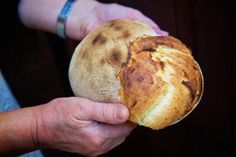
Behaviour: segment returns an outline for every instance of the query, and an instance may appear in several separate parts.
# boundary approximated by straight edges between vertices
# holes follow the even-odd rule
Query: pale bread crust
[[[98,28],[85,37],[81,43],[76,48],[72,57],[69,70],[69,78],[72,89],[75,95],[78,96],[88,98],[95,101],[104,102],[120,102],[120,99],[118,95],[118,92],[120,88],[120,84],[118,80],[117,81],[117,76],[122,65],[127,62],[128,48],[131,42],[133,42],[136,38],[146,36],[152,36],[157,35],[152,29],[151,27],[146,24],[137,21],[123,20],[115,20],[107,23]]]
[[[197,105],[201,98],[203,91],[203,78],[201,70],[199,66],[191,54],[191,52],[182,42],[175,38],[171,37],[157,37],[157,34],[147,25],[138,21],[128,20],[115,20],[105,24],[89,34],[76,48],[70,63],[69,74],[69,78],[72,89],[76,96],[84,97],[95,101],[104,102],[120,102],[126,105],[130,111],[130,120],[140,125],[146,126],[156,130],[164,128],[179,121],[188,115]],[[130,56],[132,59],[132,52],[135,52],[142,43],[148,43],[144,40],[155,41],[159,41],[152,45],[152,49],[156,48],[160,45],[171,49],[163,50],[161,48],[156,56],[157,60],[157,71],[154,76],[156,87],[153,91],[143,90],[139,85],[135,85],[135,80],[131,84],[139,88],[127,88],[127,83],[125,80],[126,74],[122,73],[124,69],[130,62]],[[164,99],[169,99],[163,106],[159,103]],[[161,72],[168,72],[168,82],[166,78],[167,73],[163,76]],[[132,106],[135,100],[139,99],[135,107]],[[150,94],[145,98],[145,92]],[[172,93],[170,98],[168,97],[168,93]],[[176,89],[172,92],[172,86]],[[154,50],[147,50],[146,53]],[[131,77],[135,79],[136,75]],[[150,85],[146,84],[147,88]],[[162,60],[163,63],[158,62]]]

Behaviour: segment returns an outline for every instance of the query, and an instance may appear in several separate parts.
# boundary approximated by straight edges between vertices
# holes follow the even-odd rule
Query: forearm
[[[26,26],[30,28],[37,29],[53,33],[55,33],[55,32],[57,17],[64,5],[67,0],[21,0],[19,4],[18,10],[20,19],[22,23]],[[66,23],[66,35],[71,38],[78,39],[79,39],[78,34],[77,32],[80,31],[80,26],[77,25],[83,21],[79,22],[83,15],[85,13],[92,8],[97,4],[97,2],[93,0],[77,0],[73,5],[72,10],[68,16]]]
[[[118,104],[100,103],[91,101],[87,99],[76,97],[71,97],[69,98],[61,98],[55,99],[43,105],[28,108],[20,109],[8,112],[0,113],[0,156],[17,155],[33,150],[43,148],[50,148],[77,153],[88,156],[97,156],[108,151],[123,142],[130,132],[134,129],[134,125],[125,122],[128,120],[129,114],[128,110],[124,105]]]
[[[40,111],[40,107],[29,107],[31,108],[27,108],[15,110],[7,112],[4,112],[0,113],[0,154],[5,154],[9,155],[10,154],[12,155],[24,153],[30,151],[37,149],[36,139],[35,139],[37,131],[36,129],[37,119],[37,114],[39,109]]]
[[[44,30],[50,32],[54,32],[55,30],[56,23],[57,17],[58,14],[66,1],[67,0],[21,0],[19,4],[18,10],[20,19],[22,23],[28,27],[37,29]]]

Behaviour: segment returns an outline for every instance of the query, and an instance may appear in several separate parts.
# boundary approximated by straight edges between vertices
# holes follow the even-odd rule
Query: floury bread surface
[[[84,97],[95,101],[104,102],[120,102],[124,104],[129,108],[130,114],[130,120],[140,125],[146,126],[156,130],[164,128],[179,121],[191,112],[197,105],[203,93],[203,77],[199,66],[192,56],[191,52],[182,42],[175,38],[170,36],[159,36],[153,31],[151,27],[144,23],[131,20],[118,20],[109,22],[98,28],[85,37],[83,41],[76,48],[70,63],[69,74],[70,83],[73,91],[76,96]]]

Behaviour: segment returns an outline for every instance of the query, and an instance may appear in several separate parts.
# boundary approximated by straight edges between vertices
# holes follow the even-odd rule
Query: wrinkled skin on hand
[[[118,104],[110,104],[93,102],[87,99],[71,97],[72,98],[62,98],[56,99],[42,106],[42,110],[39,113],[37,117],[37,133],[35,136],[35,141],[36,145],[77,153],[82,154],[88,156],[96,156],[105,153],[122,143],[134,128],[136,126],[130,122],[125,122],[128,120],[129,114],[128,109],[124,105]]]

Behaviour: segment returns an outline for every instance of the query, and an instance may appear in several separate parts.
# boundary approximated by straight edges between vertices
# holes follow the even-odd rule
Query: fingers
[[[129,121],[128,122],[121,124],[112,125],[102,124],[98,127],[101,127],[102,129],[102,136],[106,137],[107,138],[126,138],[136,126],[137,125]]]
[[[157,24],[156,24],[150,19],[144,16],[143,18],[143,22],[144,22],[150,25],[154,31],[158,34],[163,36],[167,36],[169,33],[161,29],[160,28]]]
[[[141,21],[150,25],[157,34],[165,36],[169,33],[161,29],[160,28],[155,22],[146,16],[141,12],[138,10],[128,7],[117,4],[112,4],[111,6],[110,4],[109,15],[110,20],[113,20],[118,18],[129,19],[137,20]]]
[[[136,125],[130,122],[127,122],[123,124],[110,125],[108,124],[99,124],[94,127],[93,130],[96,130],[96,134],[94,136],[98,139],[96,140],[100,142],[96,142],[97,147],[95,148],[97,149],[101,152],[98,153],[96,150],[96,153],[101,154],[102,154],[109,151],[110,150],[124,142],[127,137],[135,127]]]
[[[76,113],[81,120],[91,120],[104,123],[112,124],[116,124],[123,123],[127,121],[129,117],[129,112],[126,106],[117,103],[111,104],[113,103],[102,103],[91,101],[87,99],[79,98],[73,98],[74,103],[75,103],[78,108],[76,109],[78,110]]]
[[[53,102],[58,105],[59,104],[68,104],[67,107],[63,112],[67,112],[67,114],[70,114],[80,120],[90,121],[94,121],[111,124],[116,124],[123,123],[127,121],[129,117],[129,112],[126,106],[121,104],[115,103],[101,103],[92,101],[84,98],[76,97],[72,97],[68,98],[63,98],[54,100]]]
[[[91,121],[92,120],[98,121],[100,122],[112,124],[116,124],[123,123],[128,120],[129,115],[129,111],[128,110],[124,105],[118,104],[100,103],[91,103],[91,105],[92,106],[88,107],[88,115]]]
[[[157,34],[165,36],[168,35],[168,32],[165,31],[161,29],[160,28],[155,22],[143,14],[139,11],[134,9],[130,9],[132,10],[128,12],[130,13],[128,13],[130,17],[134,19],[139,20],[146,23],[150,25]]]
[[[103,122],[98,124],[100,125],[94,125],[95,129],[97,129],[102,130],[102,134],[106,136],[115,137],[121,137],[125,136],[133,130],[136,126],[137,125],[129,121],[127,121],[129,117],[129,112],[126,106],[125,106],[121,104],[101,103],[82,98],[72,97],[74,98],[67,98],[73,101],[70,102],[76,105],[73,106],[77,106],[77,109],[73,107],[73,110],[77,110],[79,111],[75,114],[78,114],[81,120],[91,120],[99,122]]]

